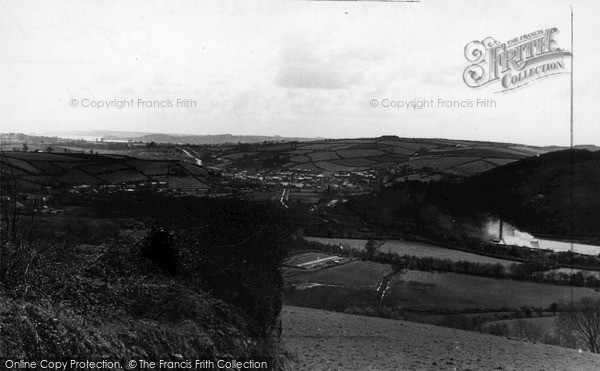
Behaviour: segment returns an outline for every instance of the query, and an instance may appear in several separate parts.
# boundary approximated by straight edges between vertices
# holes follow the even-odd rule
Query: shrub
[[[4,288],[8,294],[15,295],[28,291],[33,277],[32,267],[37,259],[37,249],[30,243],[22,243],[11,241],[0,244],[0,288]]]
[[[143,246],[142,253],[153,262],[162,268],[167,272],[171,274],[176,274],[179,269],[179,252],[173,241],[173,234],[168,227],[156,229],[150,232]]]
[[[281,208],[271,203],[250,201],[237,198],[202,199],[192,198],[183,200],[172,200],[176,204],[169,206],[185,211],[177,215],[170,215],[160,221],[160,225],[155,227],[143,250],[145,255],[171,272],[175,271],[182,277],[222,300],[240,308],[252,319],[252,330],[257,337],[267,339],[280,330],[278,318],[282,307],[281,294],[283,283],[280,268],[287,253],[286,247],[291,245],[289,224]]]

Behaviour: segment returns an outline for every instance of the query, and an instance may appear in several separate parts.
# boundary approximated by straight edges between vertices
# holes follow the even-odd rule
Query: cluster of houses
[[[353,172],[342,171],[338,172],[317,172],[306,170],[286,170],[276,171],[263,169],[251,170],[246,169],[244,170],[235,170],[223,176],[240,181],[251,182],[264,189],[271,189],[292,188],[309,192],[318,192],[332,190],[367,191],[373,188],[381,177],[381,170],[365,170]]]
[[[174,190],[168,185],[166,181],[153,181],[149,182],[129,182],[113,184],[106,184],[94,185],[86,184],[76,185],[70,188],[67,192],[76,195],[87,195],[91,196],[96,195],[101,195],[120,194],[126,192],[134,192],[144,190],[151,190],[158,193],[168,193]]]
[[[4,207],[8,205],[14,205],[19,212],[25,214],[41,213],[44,214],[64,214],[65,212],[63,209],[50,206],[49,203],[53,196],[49,195],[43,195],[36,193],[19,193],[17,194],[8,195],[4,194],[0,195],[0,202]]]

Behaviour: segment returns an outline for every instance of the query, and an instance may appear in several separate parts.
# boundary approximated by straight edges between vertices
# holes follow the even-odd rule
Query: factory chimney
[[[501,218],[499,221],[499,238],[498,238],[501,242],[503,238],[503,222]]]

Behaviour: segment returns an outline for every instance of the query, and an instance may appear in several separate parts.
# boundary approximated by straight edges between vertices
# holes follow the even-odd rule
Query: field
[[[493,325],[504,324],[514,329],[520,320],[539,327],[546,331],[551,332],[555,330],[557,317],[555,316],[545,316],[543,317],[524,318],[518,319],[512,319],[489,322],[483,325],[481,329],[486,329]]]
[[[296,255],[289,258],[284,261],[285,265],[291,265],[296,266],[303,265],[317,260],[334,257],[333,255],[322,253],[305,253]]]
[[[449,259],[455,261],[466,261],[475,263],[490,264],[501,264],[505,267],[508,267],[515,262],[508,260],[498,259],[461,251],[449,249],[421,242],[413,241],[387,240],[379,249],[380,252],[387,253],[394,253],[400,255],[409,255],[419,257],[430,257],[440,259]],[[339,245],[359,250],[364,250],[367,240],[355,239],[329,238],[313,237],[305,237],[305,240],[319,242],[325,244]]]
[[[284,345],[298,356],[298,361],[295,370],[504,370],[508,371],[527,370],[600,370],[600,357],[595,354],[540,344],[535,344],[472,332],[394,320],[320,311],[314,309],[285,306],[282,315]]]
[[[193,164],[170,160],[141,160],[126,156],[59,153],[4,152],[0,159],[1,171],[3,179],[10,179],[14,178],[22,189],[38,189],[44,186],[61,185],[71,186],[85,184],[111,184],[133,182],[166,181],[171,187],[204,190],[210,188],[208,173],[204,168]]]
[[[360,287],[376,289],[384,276],[392,273],[392,268],[388,265],[365,261],[356,261],[338,266],[322,269],[312,272],[307,272],[306,274],[296,275],[286,280],[286,283],[294,283],[305,282],[339,286],[346,286],[356,288]]]
[[[362,239],[351,239],[337,238],[317,237],[313,237],[308,236],[304,237],[307,241],[318,242],[323,244],[340,245],[346,248],[350,248],[358,250],[363,250],[367,241]]]
[[[235,166],[240,162],[257,164],[275,157],[284,160],[283,169],[300,169],[318,172],[348,172],[387,167],[408,166],[416,170],[424,168],[456,174],[471,175],[527,157],[546,152],[550,150],[538,147],[518,146],[513,144],[427,139],[410,139],[391,136],[378,138],[325,140],[293,143],[284,146],[280,144],[262,145],[249,151],[247,147],[238,149],[232,148],[221,155],[222,166]]]
[[[293,256],[289,258],[284,261],[284,265],[288,267],[295,267],[303,269],[311,269],[317,267],[322,267],[349,261],[349,259],[342,257],[328,254],[310,252],[312,253],[306,253]]]
[[[283,295],[287,304],[339,311],[346,311],[351,308],[365,308],[382,305],[393,310],[408,311],[412,314],[432,315],[450,313],[475,313],[483,311],[500,312],[524,307],[537,308],[547,308],[553,303],[571,300],[571,286],[550,285],[506,279],[495,279],[461,274],[407,270],[394,275],[382,300],[376,290],[385,277],[390,277],[392,271],[389,265],[365,261],[355,261],[346,264],[320,269],[287,269],[283,272],[287,288]],[[573,287],[573,299],[577,300],[582,297],[600,297],[600,293],[588,288]],[[304,262],[329,256],[321,253],[310,253],[297,256],[298,261]],[[290,285],[304,285],[302,290],[290,290]],[[426,322],[439,321],[432,319],[419,319]]]
[[[437,311],[441,310],[458,311],[477,309],[493,309],[529,307],[539,307],[546,308],[555,302],[570,300],[571,287],[567,286],[548,285],[521,281],[494,279],[489,278],[447,273],[408,271],[392,281],[390,293],[385,298],[389,303],[416,310]],[[600,297],[600,293],[588,288],[573,287],[573,294],[574,300],[584,297]]]

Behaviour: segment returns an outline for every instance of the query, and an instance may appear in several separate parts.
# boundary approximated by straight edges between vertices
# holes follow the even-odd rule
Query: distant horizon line
[[[210,134],[171,133],[159,132],[125,131],[96,129],[97,130],[56,130],[39,133],[33,132],[1,132],[0,134],[22,134],[36,136],[43,136],[52,137],[61,134],[66,134],[72,136],[96,136],[103,137],[98,134],[119,136],[125,139],[134,139],[142,136],[155,135],[161,135],[177,137],[215,137],[220,136],[243,137],[251,137],[255,138],[259,137],[289,139],[320,140],[366,139],[371,139],[385,137],[394,137],[408,139],[446,140],[453,141],[476,142],[483,142],[524,145],[534,147],[570,147],[570,144],[551,144],[537,145],[520,142],[514,142],[477,139],[450,138],[442,137],[420,137],[400,136],[396,134],[387,134],[368,136],[344,137],[322,137],[284,136],[276,134],[272,135],[260,134],[234,134],[230,133]],[[589,146],[600,147],[600,145],[593,143],[587,143],[583,144],[576,144],[572,147],[580,147]],[[78,138],[63,138],[66,139],[80,139]]]

